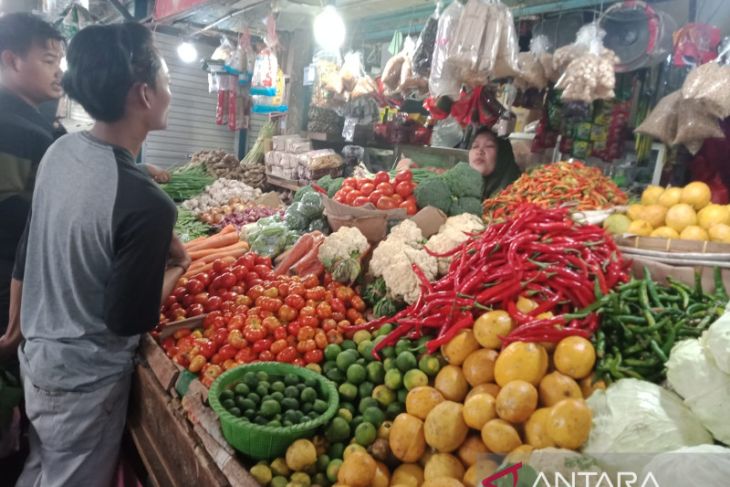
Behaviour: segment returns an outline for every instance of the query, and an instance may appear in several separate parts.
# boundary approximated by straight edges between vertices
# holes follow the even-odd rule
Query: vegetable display
[[[675,343],[685,339],[698,337],[723,313],[728,301],[719,268],[715,273],[715,291],[712,295],[704,292],[699,280],[694,289],[674,280],[668,285],[659,285],[652,280],[649,271],[644,269],[644,279],[632,281],[618,287],[615,293],[607,296],[608,300],[602,309],[601,329],[597,332],[594,340],[598,356],[596,372],[598,377],[609,382],[630,377],[660,383],[665,379],[665,365]]]
[[[198,196],[188,200],[183,203],[183,208],[192,211],[197,215],[203,215],[216,209],[220,209],[227,205],[236,204],[253,200],[261,195],[261,191],[253,188],[242,182],[231,179],[220,178],[206,188],[204,192]],[[218,221],[211,221],[211,223],[218,223]]]
[[[397,208],[404,208],[408,215],[414,215],[417,211],[416,199],[413,193],[415,185],[412,180],[412,175],[410,171],[399,172],[392,180],[386,172],[381,171],[376,174],[373,179],[363,178],[345,178],[341,187],[335,194],[333,199],[339,203],[358,207],[370,204],[381,210],[391,210]]]
[[[174,171],[171,175],[169,183],[159,185],[174,201],[181,202],[192,198],[203,192],[205,188],[214,182],[215,178],[210,176],[203,166],[190,166]]]
[[[484,218],[493,220],[514,214],[517,206],[529,202],[548,208],[568,206],[575,210],[591,210],[607,208],[628,203],[628,198],[612,180],[603,175],[599,169],[587,166],[580,162],[560,162],[543,166],[529,173],[524,174],[495,197],[484,202]]]
[[[332,274],[334,280],[348,285],[354,283],[361,273],[361,260],[370,248],[366,238],[356,227],[342,227],[327,237],[319,248],[319,259],[326,270]]]
[[[241,242],[234,226],[230,225],[221,229],[220,233],[208,237],[202,236],[189,241],[185,245],[187,250],[192,260],[191,264],[185,277],[202,272],[208,272],[214,267],[215,261],[220,259],[225,263],[229,263],[245,253],[249,249],[249,245],[245,242]]]
[[[213,225],[219,228],[222,228],[228,225],[233,225],[239,230],[245,225],[256,222],[261,219],[275,215],[283,215],[283,210],[262,205],[248,203],[246,204],[236,204],[231,208],[231,212],[226,214],[224,208],[224,215],[220,221]]]
[[[191,212],[182,208],[178,208],[178,216],[175,227],[175,233],[185,242],[202,237],[207,236],[213,228],[207,224],[202,222]]]
[[[427,178],[420,183],[415,190],[415,194],[419,207],[434,206],[450,216],[454,216],[466,213],[481,215],[481,204],[484,187],[484,180],[481,174],[470,167],[468,163],[461,162],[441,175]]]
[[[363,328],[374,329],[386,322],[396,323],[397,327],[382,346],[403,336],[420,336],[425,333],[437,335],[427,346],[431,352],[449,341],[462,330],[498,319],[489,307],[498,306],[508,313],[502,319],[506,327],[500,334],[505,344],[516,341],[557,342],[566,337],[575,335],[589,338],[598,328],[597,310],[604,301],[596,299],[629,278],[615,244],[601,228],[591,225],[579,225],[569,218],[567,209],[546,210],[534,205],[526,205],[519,208],[514,219],[489,226],[486,231],[475,235],[448,254],[431,254],[435,257],[453,257],[448,274],[435,282],[431,283],[416,264],[412,267],[420,282],[420,295],[415,303],[393,316],[368,322]]]

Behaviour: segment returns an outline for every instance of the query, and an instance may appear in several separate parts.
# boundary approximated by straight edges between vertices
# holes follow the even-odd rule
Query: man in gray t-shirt
[[[134,353],[141,333],[151,330],[158,321],[161,297],[166,297],[191,262],[179,240],[172,235],[177,211],[173,203],[134,161],[149,130],[164,129],[170,100],[169,81],[165,66],[154,46],[150,31],[138,24],[88,27],[77,34],[68,48],[68,70],[62,83],[69,96],[78,101],[97,122],[90,132],[63,136],[49,148],[39,167],[29,221],[19,247],[13,279],[22,284],[22,300],[13,294],[11,306],[21,304],[21,329],[24,339],[19,354],[30,432],[31,452],[18,486],[109,486],[116,464],[125,421]]]

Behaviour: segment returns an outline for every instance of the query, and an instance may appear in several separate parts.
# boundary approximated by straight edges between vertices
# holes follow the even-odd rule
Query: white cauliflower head
[[[352,257],[358,258],[367,252],[369,245],[367,239],[357,228],[343,226],[335,232],[328,236],[319,248],[319,259],[326,268],[340,260]]]
[[[480,217],[467,213],[448,218],[437,234],[433,235],[425,246],[434,253],[446,253],[455,248],[468,239],[467,233],[479,232],[484,229],[484,225]],[[438,274],[443,275],[447,273],[452,259],[451,257],[438,257]]]

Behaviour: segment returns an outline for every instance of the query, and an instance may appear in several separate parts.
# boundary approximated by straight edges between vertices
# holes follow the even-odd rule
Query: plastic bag
[[[552,65],[551,56],[547,51],[549,44],[548,38],[542,34],[533,38],[530,43],[530,51],[517,54],[519,70],[515,83],[520,89],[535,88],[541,91],[546,87],[549,79],[549,75],[546,71],[546,65],[549,65],[550,73],[552,76]],[[550,58],[550,63],[546,63],[548,57]]]
[[[251,95],[276,96],[276,82],[279,69],[278,65],[278,61],[276,56],[271,48],[264,48],[256,57],[252,79]]]
[[[639,479],[647,479],[650,473],[654,480],[651,484],[667,487],[683,487],[687,485],[690,478],[693,486],[723,486],[730,476],[730,449],[719,445],[698,445],[700,446],[682,448],[656,456],[645,466]],[[649,482],[644,482],[649,486]]]
[[[460,143],[464,135],[464,131],[458,122],[454,118],[451,117],[437,122],[433,130],[431,145],[435,147],[445,147],[454,148]]]
[[[708,112],[718,118],[723,119],[730,116],[730,89],[727,88],[730,84],[730,66],[722,65],[715,62],[710,62],[692,69],[689,73],[681,89],[682,97],[688,100],[699,100]]]
[[[678,105],[681,99],[681,94],[678,90],[666,96],[659,101],[656,106],[647,116],[635,130],[636,133],[647,135],[652,137],[668,145],[672,144],[676,138],[677,132]]]
[[[452,67],[447,63],[449,56],[450,47],[462,12],[464,8],[460,2],[452,2],[445,10],[439,19],[435,45],[431,65],[431,71],[429,79],[429,89],[433,97],[437,98],[441,96],[449,96],[453,98],[457,98],[460,90],[460,83],[456,77]]]
[[[428,88],[427,83],[424,79],[416,75],[413,69],[413,64],[412,60],[413,54],[416,48],[416,42],[409,36],[405,41],[402,53],[404,60],[401,67],[400,79],[398,87],[398,90],[402,95],[407,96],[413,91],[426,92]]]
[[[501,33],[501,22],[496,13],[494,5],[478,0],[469,0],[461,11],[458,24],[449,47],[447,63],[457,70],[459,78],[469,85],[476,86],[484,84],[487,80],[486,76],[493,70],[498,52]]]
[[[677,117],[677,134],[674,140],[674,145],[684,144],[692,154],[696,154],[700,149],[705,139],[710,138],[724,138],[724,133],[717,118],[708,112],[702,102],[697,100],[682,100]]]
[[[235,51],[235,49],[227,37],[221,37],[220,45],[216,48],[211,57],[212,60],[222,61],[227,64],[228,64]]]
[[[271,224],[260,229],[253,240],[249,240],[252,251],[259,255],[273,257],[281,253],[286,247],[290,238],[291,233],[286,223],[281,222]]]
[[[518,40],[513,17],[510,8],[500,3],[494,6],[494,9],[497,13],[500,25],[499,49],[495,61],[494,67],[491,73],[491,78],[498,79],[513,76],[519,72],[517,57],[519,50]],[[485,47],[487,46],[485,39]]]
[[[438,31],[439,8],[438,4],[436,10],[429,18],[426,24],[420,34],[412,58],[413,70],[416,75],[427,78],[430,73],[435,44]]]

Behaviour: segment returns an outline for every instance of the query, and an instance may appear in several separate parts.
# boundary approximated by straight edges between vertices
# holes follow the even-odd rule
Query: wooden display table
[[[217,417],[213,411],[204,404],[208,392],[197,379],[188,384],[185,395],[181,397],[177,390],[182,376],[177,368],[150,335],[144,335],[141,341],[139,355],[140,361],[135,370],[129,407],[127,426],[130,435],[149,474],[152,485],[162,487],[186,487],[192,485],[200,487],[228,486],[259,487],[258,483],[250,476],[232,448],[226,443],[221,434]]]

